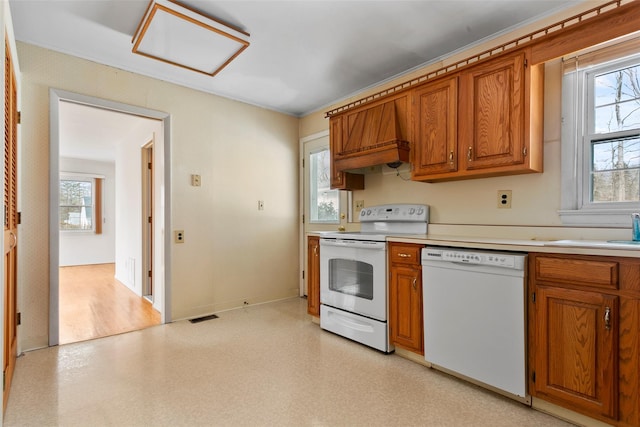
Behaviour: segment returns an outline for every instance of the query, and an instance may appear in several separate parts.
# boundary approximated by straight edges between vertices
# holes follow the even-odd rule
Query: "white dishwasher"
[[[423,283],[424,335],[425,359],[435,367],[505,393],[528,404],[530,400],[526,391],[526,347],[525,254],[431,247],[422,249]]]

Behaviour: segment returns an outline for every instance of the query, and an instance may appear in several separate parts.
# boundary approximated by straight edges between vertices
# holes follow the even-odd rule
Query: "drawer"
[[[535,256],[534,276],[536,281],[585,286],[602,288],[607,289],[618,289],[619,283],[619,263],[614,260],[600,259],[594,260],[565,256],[560,257],[540,256]]]
[[[391,243],[389,253],[390,263],[398,263],[414,265],[420,265],[421,261],[421,250],[425,245],[411,244],[397,244]]]

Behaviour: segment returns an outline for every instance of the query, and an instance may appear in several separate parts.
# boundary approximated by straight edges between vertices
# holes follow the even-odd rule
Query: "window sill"
[[[558,213],[563,224],[570,226],[593,227],[631,228],[631,213],[639,212],[640,209],[583,209],[581,210],[559,210]]]

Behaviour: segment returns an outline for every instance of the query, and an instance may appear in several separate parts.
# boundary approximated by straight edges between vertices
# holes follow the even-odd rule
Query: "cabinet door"
[[[412,155],[413,168],[411,177],[418,180],[436,174],[457,171],[458,151],[457,119],[458,76],[452,78],[426,85],[413,93],[413,135],[414,143]]]
[[[337,171],[335,168],[335,159],[336,153],[342,152],[345,130],[343,124],[344,121],[342,116],[330,118],[330,171],[331,175],[330,184],[331,189],[350,190],[359,190],[364,189],[364,175]]]
[[[525,53],[518,54],[490,61],[483,65],[479,65],[462,74],[460,93],[465,95],[460,97],[460,166],[467,170],[483,169],[522,164],[524,160],[525,141],[524,137],[525,117]]]
[[[533,396],[537,396],[585,414],[616,419],[618,410],[617,391],[618,365],[618,297],[594,292],[587,292],[570,289],[538,286],[535,301],[536,319],[534,370],[535,375]]]
[[[419,266],[393,265],[390,272],[389,301],[389,317],[390,338],[391,342],[402,347],[420,354],[424,356],[423,335],[422,286],[421,270]]]
[[[332,189],[341,189],[344,185],[344,174],[335,170],[334,163],[335,154],[341,150],[343,137],[342,117],[332,117],[330,120],[330,154],[331,160],[330,169],[331,177],[330,184]]]
[[[306,276],[307,278],[307,290],[308,314],[318,317],[320,316],[320,261],[319,257],[320,253],[319,238],[315,236],[308,236],[308,259]]]

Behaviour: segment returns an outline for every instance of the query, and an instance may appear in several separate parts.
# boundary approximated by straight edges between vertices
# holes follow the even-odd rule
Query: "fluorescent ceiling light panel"
[[[210,17],[206,16],[172,0],[151,0],[143,18],[140,23],[132,41],[134,45],[132,51],[141,55],[208,75],[214,76],[249,46],[249,34],[231,27]]]

